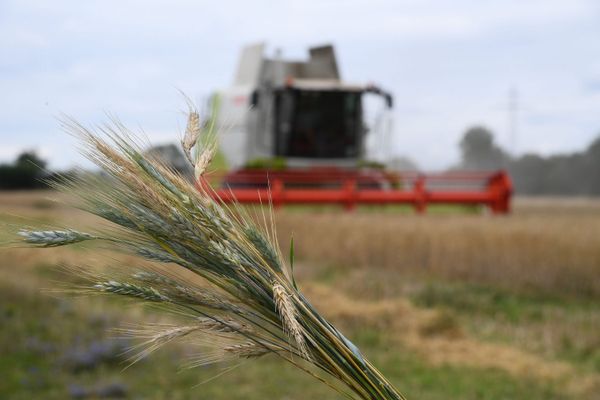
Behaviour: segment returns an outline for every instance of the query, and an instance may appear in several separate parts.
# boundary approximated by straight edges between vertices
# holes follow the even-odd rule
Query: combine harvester
[[[409,204],[422,214],[430,204],[485,205],[495,214],[509,213],[512,188],[509,176],[503,171],[473,171],[426,174],[415,172],[389,172],[380,167],[368,166],[365,162],[367,137],[374,134],[382,144],[389,137],[391,124],[379,123],[377,129],[368,130],[366,126],[363,98],[371,96],[381,98],[381,121],[389,121],[393,100],[391,95],[375,85],[356,85],[341,81],[333,46],[310,48],[308,61],[284,61],[280,57],[268,58],[264,57],[264,44],[245,48],[241,57],[234,86],[213,96],[213,121],[219,132],[219,146],[233,172],[218,177],[221,186],[212,193],[224,202],[257,203],[272,202],[275,207],[286,204],[338,204],[350,209],[362,204]],[[210,185],[204,178],[199,185]]]

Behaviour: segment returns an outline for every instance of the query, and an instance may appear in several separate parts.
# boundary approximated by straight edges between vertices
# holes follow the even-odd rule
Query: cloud
[[[594,94],[599,93],[600,93],[600,78],[593,78],[585,81],[584,80],[583,87],[585,91],[585,92]]]

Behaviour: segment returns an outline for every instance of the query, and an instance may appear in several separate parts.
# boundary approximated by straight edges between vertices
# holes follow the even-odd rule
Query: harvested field
[[[326,264],[332,267],[346,268],[363,267],[396,275],[440,278],[478,284],[491,284],[511,289],[532,290],[583,297],[600,295],[600,202],[586,199],[517,199],[513,214],[507,217],[454,213],[426,215],[398,215],[391,212],[361,211],[350,213],[339,211],[324,212],[305,210],[295,212],[283,211],[276,216],[278,231],[284,244],[293,232],[299,256],[311,263]]]

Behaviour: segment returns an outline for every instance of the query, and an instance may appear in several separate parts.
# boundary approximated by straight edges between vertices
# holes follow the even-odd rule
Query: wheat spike
[[[223,349],[226,352],[235,356],[239,358],[254,358],[259,357],[268,353],[270,349],[264,346],[257,344],[253,342],[247,342],[245,343],[228,346]]]
[[[126,296],[135,297],[150,301],[162,302],[170,301],[170,299],[160,293],[155,289],[151,287],[145,287],[129,283],[111,280],[104,282],[99,282],[92,287],[102,292],[107,292]]]
[[[295,307],[289,299],[290,296],[282,285],[277,283],[273,285],[273,296],[276,308],[280,315],[284,326],[284,330],[286,330],[294,340],[302,356],[306,359],[310,359],[310,355],[309,355],[304,337],[303,330],[297,319],[297,312]]]
[[[201,133],[200,118],[199,113],[194,110],[190,110],[188,114],[188,119],[184,136],[182,140],[182,147],[187,158],[191,164],[194,164],[193,159],[191,153],[192,148],[196,145]]]
[[[38,245],[42,247],[56,247],[80,242],[90,240],[97,239],[97,237],[90,234],[85,233],[73,230],[51,230],[43,231],[21,230],[17,234],[23,237],[26,243],[31,244]]]

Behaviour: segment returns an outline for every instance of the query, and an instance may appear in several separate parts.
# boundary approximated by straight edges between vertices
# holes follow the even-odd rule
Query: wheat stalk
[[[23,230],[19,234],[24,243],[39,247],[52,247],[92,240],[103,240],[111,248],[137,255],[152,264],[145,264],[128,274],[123,274],[125,267],[112,275],[96,276],[90,271],[91,280],[86,290],[129,297],[133,300],[154,302],[187,318],[181,325],[128,330],[128,335],[145,339],[134,362],[168,342],[185,339],[195,341],[209,349],[189,365],[197,365],[239,358],[255,358],[270,354],[288,361],[351,399],[399,400],[404,398],[363,356],[357,348],[315,310],[296,287],[292,271],[284,262],[276,244],[274,232],[264,231],[254,225],[241,208],[229,208],[214,199],[207,189],[197,189],[160,162],[145,155],[133,134],[117,122],[92,130],[66,118],[64,127],[82,139],[84,154],[104,170],[110,179],[91,177],[68,179],[56,184],[58,188],[78,195],[83,209],[112,223],[113,228],[91,233],[68,230]],[[198,113],[191,109],[182,145],[187,158],[192,162],[197,178],[204,174],[216,147],[213,140],[206,140]]]

